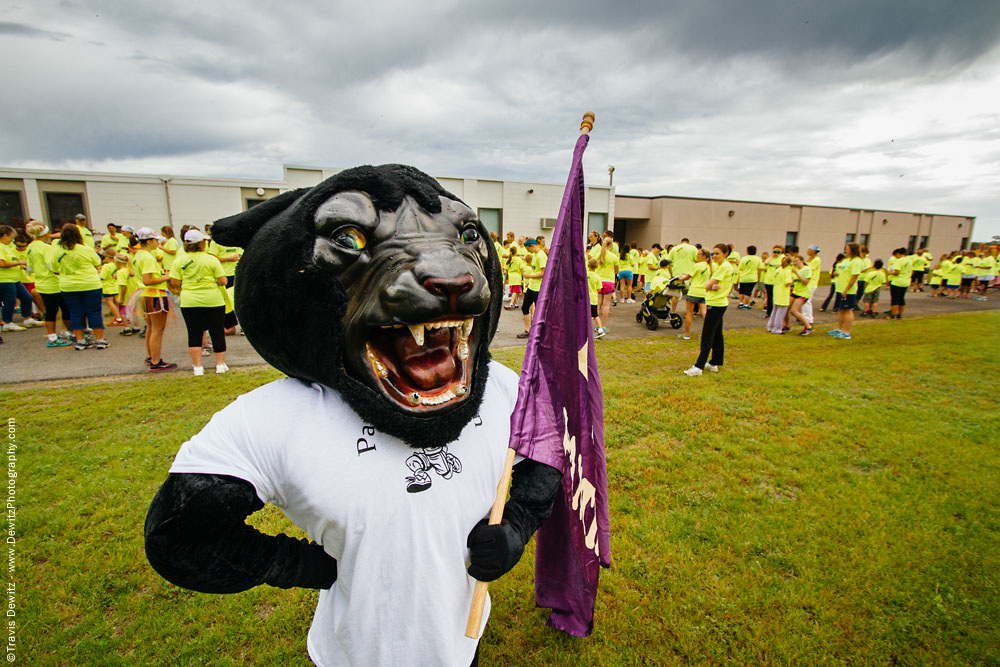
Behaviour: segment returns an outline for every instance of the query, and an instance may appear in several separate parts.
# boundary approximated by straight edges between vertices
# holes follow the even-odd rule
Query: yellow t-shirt
[[[685,243],[672,247],[668,257],[673,263],[673,267],[676,275],[692,273],[694,263],[697,261],[698,250],[695,246]]]
[[[514,255],[511,259],[507,270],[508,284],[512,286],[518,286],[522,285],[522,272],[527,266],[523,258],[518,255]]]
[[[93,249],[96,245],[94,240],[92,231],[88,228],[83,226],[77,226],[81,234],[84,244]]]
[[[867,279],[864,292],[866,294],[874,292],[880,289],[884,285],[886,278],[884,271],[880,270],[876,270],[867,273]]]
[[[102,249],[106,249],[110,246],[118,249],[121,242],[124,237],[124,235],[120,233],[116,233],[115,237],[112,237],[110,233],[107,233],[102,236],[100,245]]]
[[[821,273],[821,259],[818,254],[807,262],[807,265],[810,271],[809,290],[815,290],[818,286]]]
[[[846,257],[836,266],[837,274],[835,281],[835,287],[837,292],[844,295],[856,294],[858,289],[857,279],[848,290],[847,285],[850,280],[851,276],[859,276],[864,265],[863,261],[860,257],[850,258]]]
[[[163,244],[162,251],[162,259],[161,263],[168,274],[177,256],[178,242],[176,238],[169,238]],[[176,253],[172,255],[168,250]]]
[[[158,283],[154,285],[146,285],[143,280],[143,274],[152,274],[154,278],[165,275],[162,267],[156,259],[153,254],[146,250],[138,250],[133,258],[133,264],[136,280],[142,288],[142,296],[155,297],[165,296],[168,290],[167,283]]]
[[[718,281],[717,290],[710,290],[706,289],[707,294],[706,301],[707,306],[720,307],[728,306],[729,301],[728,296],[732,289],[737,277],[736,268],[727,260],[717,264],[712,265],[711,279]]]
[[[605,255],[604,263],[600,263],[596,270],[597,274],[606,282],[613,282],[615,279],[615,274],[618,272],[620,260],[616,254],[609,250]],[[600,262],[600,256],[599,252],[596,258]]]
[[[758,280],[759,270],[762,266],[762,262],[759,256],[755,255],[748,255],[740,259],[738,265],[739,283],[756,283]]]
[[[59,286],[61,292],[74,292],[101,289],[102,285],[98,272],[98,268],[101,264],[101,259],[93,248],[84,244],[76,244],[70,251],[60,246],[56,246],[52,267],[59,275]]]
[[[602,281],[595,271],[588,271],[587,275],[589,296],[590,298],[590,305],[594,306],[598,304],[598,296],[599,290],[602,286]]]
[[[765,263],[766,270],[762,282],[766,285],[773,285],[775,281],[774,276],[775,271],[781,266],[782,258],[782,253],[776,253],[771,256],[768,259]]]
[[[773,298],[774,306],[779,307],[786,307],[790,305],[790,290],[788,283],[792,282],[792,275],[789,267],[780,267],[775,270],[773,278]]]
[[[99,267],[99,275],[102,285],[102,294],[105,296],[117,296],[118,292],[117,283],[115,275],[117,268],[114,262],[106,262]]]
[[[797,277],[791,267],[787,268],[793,282],[792,293],[795,296],[808,299],[811,293],[811,269],[807,266],[803,266],[798,272],[804,282]]]
[[[705,287],[711,274],[708,262],[700,261],[695,263],[691,273],[691,281],[689,285],[687,293],[689,296],[707,298],[707,293]]]
[[[31,268],[35,284],[35,290],[40,294],[59,294],[59,278],[50,268],[56,248],[54,246],[39,240],[34,240],[28,246],[27,251],[28,261]]]
[[[170,277],[181,280],[181,288],[180,303],[181,307],[213,307],[222,306],[226,303],[216,278],[225,276],[222,265],[216,257],[205,252],[186,253],[182,261],[175,264],[170,273]]]
[[[115,271],[116,284],[120,294],[120,289],[123,285],[125,288],[124,298],[127,302],[129,298],[139,287],[134,276],[131,275],[127,266],[123,266]]]
[[[901,286],[906,287],[910,286],[913,269],[911,257],[907,256],[899,257],[895,262],[894,269],[899,271],[898,274],[891,276],[890,283],[891,285],[899,287]],[[869,275],[873,272],[869,272]]]
[[[544,270],[547,262],[547,256],[543,251],[539,250],[533,253],[530,264],[532,273],[537,273]],[[542,279],[540,276],[539,278],[528,278],[526,288],[533,291],[540,291]]]
[[[951,264],[947,282],[953,285],[957,285],[961,283],[961,279],[964,272],[965,266],[964,267],[965,260],[963,259],[960,261],[953,261]],[[954,258],[957,260],[960,258]]]
[[[15,267],[0,268],[0,283],[15,283],[21,281],[21,268]],[[12,262],[19,261],[15,254],[15,250],[13,241],[8,244],[0,243],[0,260],[7,262]]]

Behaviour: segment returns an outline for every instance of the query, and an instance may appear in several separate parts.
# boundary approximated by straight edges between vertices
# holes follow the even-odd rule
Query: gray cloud
[[[71,36],[66,33],[58,32],[41,29],[30,25],[20,23],[8,22],[0,22],[0,35],[8,35],[33,38],[42,38],[57,41],[62,41]]]

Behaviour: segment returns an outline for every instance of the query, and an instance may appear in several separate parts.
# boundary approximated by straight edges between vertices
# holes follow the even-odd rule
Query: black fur
[[[485,274],[492,294],[476,352],[469,396],[448,412],[422,416],[405,413],[362,380],[345,371],[343,319],[349,302],[346,288],[331,271],[313,262],[313,249],[316,237],[314,217],[318,207],[336,193],[352,190],[366,192],[379,211],[395,211],[408,196],[431,214],[441,212],[440,197],[460,201],[427,175],[411,167],[401,165],[362,166],[343,171],[311,189],[291,191],[240,214],[216,221],[212,235],[219,243],[244,247],[246,251],[236,269],[235,308],[248,339],[266,361],[289,376],[334,387],[357,413],[374,426],[420,449],[453,442],[479,410],[488,375],[489,345],[495,333],[502,306],[502,276],[498,257],[490,242]],[[480,236],[489,239],[488,231],[479,223]]]

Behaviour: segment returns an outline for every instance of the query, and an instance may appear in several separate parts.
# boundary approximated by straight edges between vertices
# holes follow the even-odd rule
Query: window
[[[959,249],[964,250],[968,249],[968,245],[969,239],[968,237],[963,237],[961,241],[961,245]]]
[[[45,192],[45,200],[49,218],[49,226],[54,231],[58,231],[63,225],[74,221],[75,215],[81,213],[85,214],[82,195],[77,193],[51,192]]]
[[[588,220],[588,233],[591,231],[595,231],[602,235],[607,228],[607,213],[589,213]]]
[[[0,224],[4,224],[22,230],[25,222],[20,191],[0,191]]]
[[[915,235],[910,235],[908,240],[907,251],[911,255],[915,252],[916,248],[917,236]]]
[[[845,245],[849,243],[855,242],[856,238],[856,234],[854,233],[847,233],[846,236]]]
[[[487,208],[478,208],[478,214],[479,218],[489,233],[496,233],[499,238],[501,234],[502,213],[501,209]]]
[[[246,198],[245,201],[246,208],[247,210],[267,200],[266,199],[250,198]]]
[[[787,231],[786,234],[785,247],[786,249],[793,245],[797,245],[798,241],[798,231]]]
[[[929,243],[929,236],[922,236],[920,242],[920,247],[925,249],[928,247]]]
[[[868,246],[869,244],[870,238],[870,234],[861,234],[860,237],[860,243],[863,245]]]

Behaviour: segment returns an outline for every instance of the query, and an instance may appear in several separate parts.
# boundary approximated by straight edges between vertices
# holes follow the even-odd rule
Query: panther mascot
[[[517,388],[516,374],[491,360],[488,348],[501,312],[502,277],[497,254],[475,212],[424,173],[401,164],[347,169],[314,187],[290,191],[213,225],[217,242],[245,248],[235,283],[235,306],[248,339],[265,360],[289,376],[245,394],[215,415],[200,432],[181,446],[167,479],[152,501],[145,524],[146,558],[164,578],[182,587],[209,593],[236,593],[262,584],[320,589],[318,604],[306,642],[310,657],[318,665],[469,665],[478,661],[478,640],[463,636],[476,579],[490,582],[510,570],[551,507],[562,476],[555,468],[526,459],[517,461],[502,525],[488,525],[486,520],[502,471]],[[268,502],[274,504],[310,536],[308,540],[261,533],[245,521]]]

